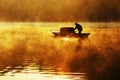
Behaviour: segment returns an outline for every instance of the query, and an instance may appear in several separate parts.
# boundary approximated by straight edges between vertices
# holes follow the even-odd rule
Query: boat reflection
[[[43,66],[32,64],[31,64],[27,66],[17,66],[13,67],[9,66],[4,69],[1,71],[0,72],[0,80],[6,80],[10,79],[15,80],[87,80],[87,78],[86,73],[82,73],[66,72],[55,72],[54,68],[56,67],[52,66]]]

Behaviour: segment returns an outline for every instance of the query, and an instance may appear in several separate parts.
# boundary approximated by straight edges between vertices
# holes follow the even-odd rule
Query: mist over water
[[[73,26],[74,28],[74,23],[0,23],[0,69],[1,71],[5,69],[5,68],[9,66],[13,68],[17,66],[28,66],[34,63],[35,64],[41,66],[54,66],[54,68],[53,68],[55,72],[72,72],[87,73],[88,79],[89,80],[114,80],[119,79],[119,73],[120,61],[120,36],[119,38],[120,32],[120,23],[80,23],[83,27],[83,33],[85,32],[89,32],[91,33],[88,39],[83,40],[81,39],[73,38],[69,39],[63,38],[56,38],[52,37],[55,36],[50,32],[53,30],[59,30],[60,27],[69,26]]]

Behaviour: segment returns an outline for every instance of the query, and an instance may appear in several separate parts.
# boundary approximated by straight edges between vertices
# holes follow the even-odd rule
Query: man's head
[[[76,25],[79,23],[75,22],[75,26]]]

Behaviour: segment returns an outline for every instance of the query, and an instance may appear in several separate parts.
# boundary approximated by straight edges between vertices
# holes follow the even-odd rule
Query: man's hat
[[[76,25],[79,23],[75,22],[75,26]]]

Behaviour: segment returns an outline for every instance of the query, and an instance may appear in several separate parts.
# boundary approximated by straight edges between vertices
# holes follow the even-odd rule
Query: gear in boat
[[[71,27],[64,27],[60,28],[60,31],[52,31],[52,33],[53,33],[55,37],[68,37],[73,38],[71,37],[82,38],[89,38],[87,37],[91,34],[89,33],[80,33],[80,34],[75,32],[75,28]]]

